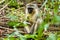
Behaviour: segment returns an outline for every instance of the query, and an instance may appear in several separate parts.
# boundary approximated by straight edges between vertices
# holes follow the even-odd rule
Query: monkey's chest
[[[28,18],[27,16],[29,22],[35,23],[37,19],[37,18],[36,14],[28,14]]]

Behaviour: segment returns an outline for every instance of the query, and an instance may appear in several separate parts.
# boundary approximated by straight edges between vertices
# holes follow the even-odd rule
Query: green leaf
[[[28,38],[33,38],[33,39],[37,37],[37,35],[33,34],[32,35],[28,34],[26,34],[25,37]]]
[[[4,38],[4,40],[19,40],[19,38],[10,37],[8,38]]]
[[[37,31],[38,35],[38,39],[39,39],[43,36],[43,32],[45,23],[43,21],[43,23],[39,25],[39,27]]]
[[[56,34],[50,33],[48,38],[45,40],[57,40]]]
[[[12,6],[16,6],[17,4],[17,0],[11,0],[10,6],[11,5]]]
[[[14,7],[17,8],[18,7],[18,3],[17,0],[11,0],[10,4],[9,5],[10,7]]]
[[[17,20],[16,21],[18,20],[18,17],[12,13],[5,15],[8,16],[6,17],[13,21]]]
[[[18,22],[10,21],[9,20],[8,25],[13,27],[14,26],[17,24],[19,23]],[[18,26],[20,25],[16,25]]]
[[[52,20],[52,23],[60,23],[60,18],[59,20],[60,16],[55,15]]]
[[[57,14],[58,12],[59,6],[58,2],[55,2],[54,9],[54,13]]]
[[[60,37],[58,37],[57,40],[60,40]]]
[[[46,24],[44,25],[44,29],[46,32],[49,26],[49,24]]]

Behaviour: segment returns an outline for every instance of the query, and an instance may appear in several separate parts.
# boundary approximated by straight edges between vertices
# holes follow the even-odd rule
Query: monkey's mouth
[[[28,11],[28,13],[32,14],[31,13],[33,12],[34,8],[30,8],[29,6]]]

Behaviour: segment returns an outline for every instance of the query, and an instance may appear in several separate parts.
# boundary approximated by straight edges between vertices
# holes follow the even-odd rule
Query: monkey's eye
[[[33,12],[33,8],[28,8],[28,12],[31,13]]]

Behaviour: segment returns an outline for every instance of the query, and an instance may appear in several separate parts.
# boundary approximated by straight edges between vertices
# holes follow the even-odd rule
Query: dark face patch
[[[28,8],[28,12],[31,13],[33,12],[33,8]]]

